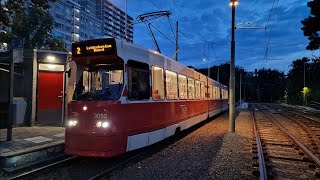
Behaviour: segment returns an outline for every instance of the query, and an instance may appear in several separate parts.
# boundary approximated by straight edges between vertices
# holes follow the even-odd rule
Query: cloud
[[[303,35],[301,21],[309,15],[309,10],[306,4],[308,0],[282,0],[275,3],[270,16],[273,1],[269,0],[239,0],[239,4],[236,8],[236,23],[245,22],[255,22],[254,26],[267,26],[266,37],[264,29],[236,30],[236,64],[243,67],[248,70],[252,70],[263,67],[273,67],[286,72],[288,71],[292,60],[305,56],[309,57],[311,52],[304,50],[309,41]],[[173,13],[170,19],[174,28],[175,22],[179,20],[179,45],[180,49],[179,54],[180,62],[185,65],[191,65],[195,67],[206,67],[208,63],[202,62],[203,58],[207,58],[212,60],[212,64],[218,64],[230,59],[231,19],[231,9],[226,0],[199,0],[195,1],[175,0],[164,0],[160,1],[152,0],[128,0],[128,14],[135,19],[140,14],[162,10],[169,10]],[[144,24],[134,25],[134,42],[146,48],[155,49],[155,46]],[[174,45],[159,33],[155,31],[156,37],[163,53],[171,58],[175,51]],[[169,23],[167,19],[162,19],[154,24],[162,32],[174,42],[174,37]],[[111,2],[116,4],[123,9],[124,5],[124,0],[112,0]],[[266,41],[269,45],[268,56],[269,60],[265,61],[266,45]],[[282,59],[277,61],[271,59]]]

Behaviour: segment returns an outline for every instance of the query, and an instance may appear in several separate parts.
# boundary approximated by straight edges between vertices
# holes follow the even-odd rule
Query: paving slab
[[[17,127],[13,128],[13,132],[12,141],[6,141],[6,137],[7,129],[0,129],[0,164],[2,169],[17,169],[33,164],[38,163],[47,159],[63,154],[64,148],[64,135],[65,127],[51,127],[36,126],[32,127]]]

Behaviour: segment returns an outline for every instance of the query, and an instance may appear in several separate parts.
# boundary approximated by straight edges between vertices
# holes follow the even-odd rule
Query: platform
[[[7,129],[0,129],[0,167],[7,170],[20,168],[52,158],[63,154],[64,148],[64,136],[65,128],[63,127],[36,126],[32,127],[17,127],[13,128],[13,132],[12,141],[6,141],[6,137]]]

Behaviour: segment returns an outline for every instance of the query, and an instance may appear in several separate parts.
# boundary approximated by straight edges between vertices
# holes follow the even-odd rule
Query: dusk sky
[[[293,60],[304,57],[320,56],[320,50],[313,52],[305,49],[308,43],[308,39],[303,34],[301,21],[310,14],[310,10],[307,6],[308,0],[240,0],[236,10],[236,23],[239,26],[267,27],[265,39],[265,29],[236,29],[235,37],[236,45],[236,65],[243,67],[248,71],[254,71],[254,69],[267,68],[278,69],[287,73]],[[230,57],[231,23],[231,10],[228,0],[195,0],[191,1],[179,0],[127,0],[128,14],[135,19],[139,15],[145,13],[163,10],[167,10],[172,12],[170,19],[175,32],[175,22],[179,20],[179,62],[185,65],[189,65],[199,68],[207,67],[209,63],[202,60],[204,59],[211,60],[211,65],[217,65],[229,61]],[[134,43],[150,49],[157,50],[144,23],[134,25]],[[164,37],[154,29],[154,31],[162,53],[169,57],[173,57],[175,50],[175,45]],[[164,18],[154,24],[159,29],[172,41],[176,41],[167,18]],[[122,9],[124,9],[124,0],[112,0],[110,1]],[[255,22],[255,24],[247,25],[239,23]],[[266,47],[268,47],[267,59],[266,56]]]

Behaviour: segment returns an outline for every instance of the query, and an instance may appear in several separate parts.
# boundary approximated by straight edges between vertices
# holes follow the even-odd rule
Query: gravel
[[[251,143],[253,133],[251,119],[250,111],[243,110],[239,114],[236,121],[236,133],[228,133],[228,113],[225,113],[197,129],[186,136],[149,157],[121,169],[117,170],[102,179],[126,179],[124,180],[133,179],[237,179],[245,177],[243,172],[246,172],[247,168],[246,164],[250,164],[251,160],[250,151],[250,141]]]

